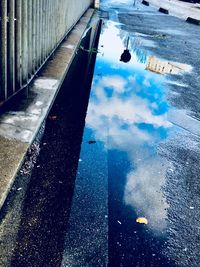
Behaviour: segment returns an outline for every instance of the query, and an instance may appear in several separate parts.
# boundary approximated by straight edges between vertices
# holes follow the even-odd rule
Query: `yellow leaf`
[[[137,223],[144,224],[148,224],[148,220],[144,217],[138,217],[136,220]]]

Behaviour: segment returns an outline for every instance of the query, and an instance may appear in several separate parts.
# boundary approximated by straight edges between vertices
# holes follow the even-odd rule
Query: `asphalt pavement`
[[[87,104],[90,87],[85,78],[84,73],[76,69],[74,76],[82,79],[75,79],[75,87],[72,86],[72,79],[66,80],[64,93],[60,94],[48,118],[46,126],[38,141],[41,147],[40,153],[37,144],[32,153],[38,159],[30,179],[30,183],[21,198],[23,204],[17,213],[12,198],[8,204],[8,212],[1,219],[1,258],[2,266],[26,266],[99,267],[103,266],[116,267],[199,267],[200,257],[200,198],[199,194],[200,190],[200,64],[199,60],[200,42],[200,26],[189,24],[182,19],[161,13],[155,7],[142,5],[140,1],[118,0],[102,0],[99,13],[103,21],[88,108]],[[14,195],[23,193],[23,185],[15,185]],[[86,58],[83,54],[77,64],[84,63]]]

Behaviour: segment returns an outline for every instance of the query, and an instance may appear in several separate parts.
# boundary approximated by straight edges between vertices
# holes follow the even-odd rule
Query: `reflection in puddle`
[[[95,4],[94,5],[96,9],[97,7],[97,10],[100,6],[100,0],[95,0]]]
[[[157,153],[157,147],[160,142],[166,139],[173,129],[172,125],[167,119],[167,115],[169,107],[166,101],[163,86],[163,77],[146,70],[147,58],[145,53],[137,47],[138,40],[130,40],[129,48],[132,53],[131,61],[125,64],[119,61],[120,55],[124,49],[127,38],[126,34],[115,27],[115,25],[109,22],[103,29],[100,41],[101,53],[97,60],[96,67],[87,119],[87,127],[92,128],[96,139],[104,142],[108,150],[116,150],[127,153],[129,160],[130,170],[126,176],[126,184],[124,189],[124,201],[126,205],[130,205],[135,211],[137,216],[146,217],[150,223],[148,225],[152,230],[161,231],[165,228],[165,222],[167,215],[167,204],[162,189],[165,183],[166,172],[168,167],[165,161],[161,159]]]
[[[181,72],[186,71],[190,71],[191,69],[191,67],[189,65],[185,64],[183,64],[175,62],[163,61],[159,59],[154,56],[149,56],[148,59],[147,65],[146,69],[153,72],[160,74],[178,74]]]

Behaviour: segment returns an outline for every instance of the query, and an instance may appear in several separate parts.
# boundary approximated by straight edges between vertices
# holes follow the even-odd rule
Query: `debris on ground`
[[[57,116],[54,115],[52,116],[47,117],[50,118],[48,119],[53,121],[57,119]]]
[[[144,224],[148,224],[148,220],[144,217],[138,217],[136,220],[137,223]]]
[[[21,191],[23,189],[21,187],[17,189],[17,191]]]
[[[90,144],[95,144],[97,142],[95,140],[91,140],[87,142]]]

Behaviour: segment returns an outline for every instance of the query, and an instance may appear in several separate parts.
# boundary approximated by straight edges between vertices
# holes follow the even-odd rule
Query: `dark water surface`
[[[70,213],[71,205],[78,165],[86,113],[88,102],[95,59],[95,54],[91,56],[89,53],[79,49],[73,62],[68,72],[68,74],[44,124],[37,139],[30,150],[8,198],[4,210],[1,215],[0,240],[0,266],[27,267],[39,267],[50,266],[55,267],[61,265],[63,255],[65,236]],[[90,41],[87,34],[84,35],[81,44],[85,49],[88,49]],[[82,67],[81,72],[77,69],[77,65]]]
[[[128,35],[124,32],[120,32],[117,24],[109,21],[103,26],[100,42],[100,54],[97,61],[86,122],[86,126],[92,129],[95,140],[103,142],[108,156],[108,199],[109,211],[108,216],[109,266],[174,266],[162,252],[167,240],[165,231],[168,205],[163,190],[168,164],[157,152],[158,145],[178,131],[167,119],[166,115],[170,107],[165,98],[165,90],[162,77],[146,70],[147,58],[144,51],[139,49],[133,39],[130,46],[133,51],[131,61],[127,64],[119,61],[120,55],[123,51]],[[148,225],[140,225],[136,223],[137,217],[144,217],[148,219]]]
[[[130,3],[130,9],[125,7],[124,2],[118,5],[102,1],[103,15],[109,14],[110,20],[104,20],[90,98],[86,122],[84,138],[88,140],[88,132],[95,142],[96,149],[108,162],[101,171],[108,174],[108,262],[104,264],[92,264],[88,262],[79,266],[170,266],[199,266],[199,221],[197,217],[200,200],[198,192],[199,184],[199,167],[200,151],[198,131],[192,130],[199,125],[197,121],[185,117],[186,112],[177,108],[172,101],[169,101],[169,89],[167,83],[182,87],[188,86],[181,83],[184,76],[191,72],[192,67],[188,64],[175,63],[161,58],[148,51],[144,46],[152,48],[156,45],[150,38],[145,38],[145,33],[134,31],[130,32],[126,30],[126,25],[120,24],[118,20],[118,13],[126,19],[127,10],[134,12]],[[131,59],[128,63],[120,62],[121,55],[128,46],[131,55]],[[163,41],[167,35],[159,31],[153,35],[158,39]],[[138,217],[144,217],[148,220],[148,224],[138,224],[136,221]],[[79,165],[80,175],[88,163],[83,161]],[[139,5],[137,11],[141,13],[141,17],[148,11]],[[158,15],[154,9],[150,9],[149,17]],[[95,166],[93,166],[95,182],[100,183],[95,174]],[[81,150],[86,151],[84,142]],[[175,83],[172,74],[177,78]],[[173,24],[176,19],[171,18]],[[97,155],[91,153],[90,157]],[[105,215],[105,209],[101,212]],[[100,161],[97,156],[96,162]],[[92,206],[91,202],[87,205]]]

